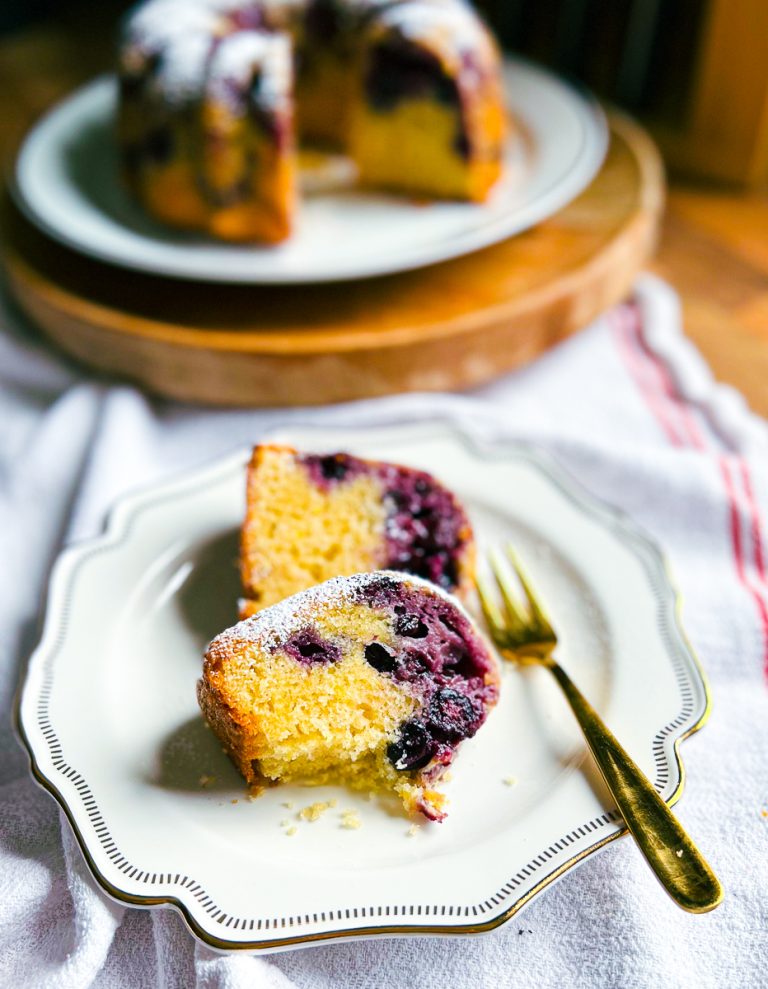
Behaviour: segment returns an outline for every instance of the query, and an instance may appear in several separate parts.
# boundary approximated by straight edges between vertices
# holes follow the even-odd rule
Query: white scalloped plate
[[[511,59],[504,68],[508,107],[529,140],[511,140],[508,146],[505,175],[486,204],[416,203],[401,197],[367,193],[348,187],[304,196],[296,233],[278,247],[238,246],[177,232],[155,223],[130,201],[119,183],[113,129],[115,80],[104,77],[86,85],[45,115],[27,136],[17,159],[13,189],[17,201],[32,221],[52,237],[89,256],[129,268],[202,281],[263,284],[323,282],[367,277],[411,269],[467,254],[529,228],[564,207],[591,182],[603,162],[609,137],[605,117],[596,102],[589,96],[525,62]],[[324,185],[328,177],[309,175]]]
[[[334,938],[481,932],[499,926],[569,868],[623,832],[622,824],[591,764],[566,704],[544,670],[503,669],[501,700],[478,735],[463,746],[448,784],[449,816],[443,824],[423,824],[414,837],[400,811],[339,788],[276,787],[253,801],[200,717],[194,693],[206,640],[234,619],[236,533],[243,511],[243,454],[121,500],[102,536],[64,551],[52,574],[43,639],[30,661],[19,707],[19,726],[37,779],[64,808],[97,881],[115,898],[142,906],[176,906],[196,935],[215,948],[273,950]],[[678,798],[684,777],[676,745],[705,721],[708,691],[678,622],[676,598],[658,550],[622,516],[589,497],[538,452],[516,445],[477,445],[444,424],[355,431],[300,429],[280,432],[278,437],[311,449],[344,449],[426,468],[455,489],[468,506],[482,546],[498,545],[511,537],[528,564],[562,636],[561,659],[667,801]],[[295,819],[299,808],[335,797],[337,805],[314,823]],[[340,814],[355,809],[363,827],[345,831]]]

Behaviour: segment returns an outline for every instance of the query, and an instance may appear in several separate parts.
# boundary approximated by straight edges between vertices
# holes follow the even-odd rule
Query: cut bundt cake
[[[391,463],[364,460],[346,453],[317,454],[301,453],[286,445],[262,445],[255,447],[247,472],[246,514],[241,535],[242,618],[330,577],[381,569],[404,571],[429,580],[448,591],[465,596],[473,586],[475,550],[471,524],[456,497],[428,473]]]
[[[483,199],[499,174],[504,128],[499,59],[494,42],[475,12],[461,0],[146,0],[127,14],[119,41],[119,78],[118,133],[124,173],[130,190],[149,213],[172,226],[201,230],[228,240],[276,242],[286,237],[293,227],[297,182],[297,139],[330,145],[355,157],[364,183],[434,198]]]
[[[464,610],[447,594],[426,581],[394,572],[379,572],[335,578],[297,594],[222,633],[209,645],[197,696],[205,718],[249,784],[279,781],[313,784],[341,783],[369,791],[395,791],[408,811],[420,811],[435,821],[444,818],[444,797],[435,788],[463,740],[476,734],[498,696],[498,672],[489,650]]]

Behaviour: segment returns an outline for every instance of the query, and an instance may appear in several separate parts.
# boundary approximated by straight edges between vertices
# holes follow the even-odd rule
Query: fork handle
[[[723,897],[723,890],[715,874],[650,781],[631,758],[560,665],[553,661],[549,667],[565,694],[583,731],[593,756],[627,826],[655,874],[672,898],[684,909],[696,913],[706,912],[718,906]]]

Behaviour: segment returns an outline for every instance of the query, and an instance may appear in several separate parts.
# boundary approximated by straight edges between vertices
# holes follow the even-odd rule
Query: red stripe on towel
[[[742,543],[742,514],[740,500],[731,467],[745,469],[746,465],[741,458],[729,458],[721,455],[718,460],[728,494],[731,514],[731,529],[739,579],[754,600],[760,620],[764,643],[763,664],[764,675],[768,678],[768,607],[761,588],[754,583],[747,571]],[[760,524],[756,506],[753,500],[754,513],[751,517],[751,526],[746,530],[750,534],[755,561],[759,560],[762,565],[762,556]],[[747,483],[751,491],[748,470],[742,477]]]
[[[707,449],[706,442],[689,406],[680,396],[667,366],[658,356],[651,351],[642,335],[641,314],[637,303],[632,303],[627,306],[628,316],[628,329],[635,345],[648,365],[655,371],[661,391],[678,417],[682,427],[683,435],[687,437],[689,445],[702,452]]]
[[[698,451],[715,455],[727,495],[732,546],[738,579],[755,603],[762,633],[764,674],[768,679],[768,606],[764,594],[768,590],[763,549],[762,522],[752,485],[748,464],[743,458],[724,456],[709,446],[689,405],[679,392],[665,363],[649,349],[642,335],[640,308],[635,302],[616,310],[617,337],[629,369],[654,413],[674,446],[686,445]],[[742,502],[731,469],[731,464],[738,468],[744,494],[744,503],[749,516],[749,527],[743,526]],[[746,566],[744,529],[751,545],[751,555],[757,574],[757,583],[752,580]],[[637,362],[644,364],[648,373],[640,373]]]
[[[659,398],[653,380],[649,377],[647,365],[639,358],[633,343],[632,333],[626,306],[621,306],[612,312],[614,335],[625,363],[641,394],[673,446],[683,446],[684,443],[667,411],[665,402]]]
[[[768,587],[764,560],[762,528],[760,515],[752,484],[750,473],[747,464],[743,458],[738,458],[738,464],[741,474],[743,488],[746,496],[751,523],[754,551],[754,563],[759,580]]]

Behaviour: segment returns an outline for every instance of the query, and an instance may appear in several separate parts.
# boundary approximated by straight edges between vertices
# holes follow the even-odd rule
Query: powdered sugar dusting
[[[287,639],[312,621],[318,611],[327,606],[342,607],[360,603],[362,593],[366,588],[379,582],[384,577],[402,586],[419,588],[431,595],[449,602],[468,618],[467,614],[457,599],[432,583],[419,577],[395,571],[375,571],[348,576],[332,578],[320,584],[295,594],[224,631],[214,639],[209,648],[214,646],[227,650],[239,643],[250,642],[265,650],[277,648]]]
[[[169,39],[164,49],[161,67],[152,81],[152,86],[160,97],[176,102],[191,100],[198,98],[208,62],[212,41],[210,35],[203,32],[191,31]]]
[[[256,93],[251,93],[265,106],[275,106],[288,99],[292,80],[292,60],[290,42],[287,36],[255,31],[241,31],[227,37],[217,47],[208,68],[208,85],[210,94],[216,99],[227,100],[234,87],[240,91],[247,87],[258,69],[258,85]]]
[[[216,38],[223,36],[231,29],[230,16],[244,5],[236,0],[151,0],[138,8],[128,17],[123,40],[121,60],[125,66],[151,56],[159,56],[156,69],[151,78],[151,84],[155,97],[173,103],[183,102],[199,97],[211,51]]]
[[[238,5],[234,0],[163,0],[153,0],[137,8],[129,17],[126,26],[126,41],[155,51],[170,39],[187,33],[209,32],[214,35],[225,28],[226,18]]]
[[[437,3],[432,0],[409,0],[409,2],[396,3],[388,7],[380,14],[379,21],[383,26],[395,28],[407,39],[428,44],[432,40],[442,48],[446,46],[458,52],[476,49],[479,44],[490,50],[491,46],[488,31],[475,12],[460,0]]]
[[[310,9],[310,0],[149,0],[127,16],[121,47],[121,62],[128,71],[151,57],[159,56],[151,80],[156,97],[178,103],[200,95],[211,61],[218,63],[209,82],[215,97],[224,98],[226,82],[248,84],[247,74],[258,60],[262,70],[258,80],[256,98],[268,107],[289,98],[292,79],[291,34],[301,33],[298,22]],[[472,10],[460,0],[410,0],[401,3],[384,0],[338,0],[351,17],[350,23],[361,23],[374,10],[380,24],[397,29],[405,36],[429,45],[431,37],[445,54],[463,52],[482,43],[490,49],[487,31]]]

